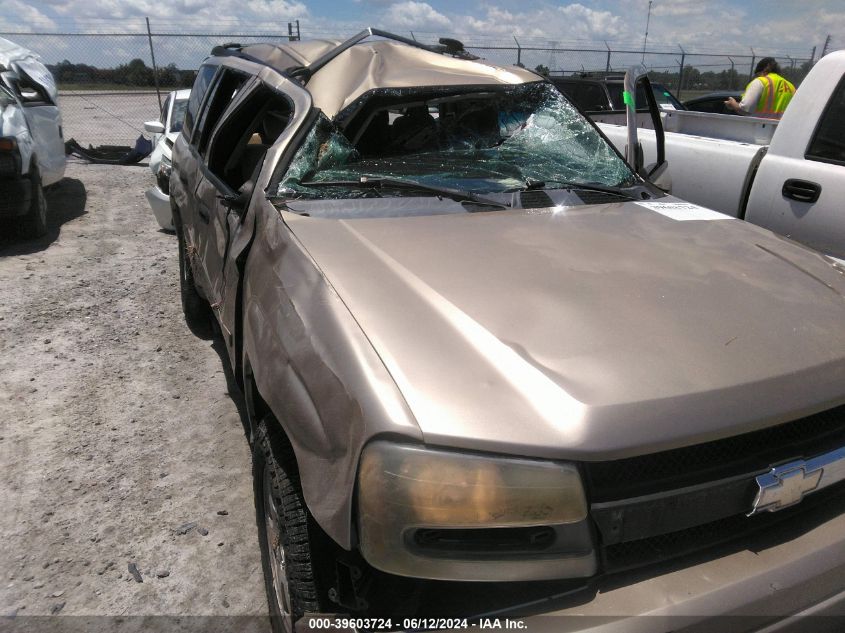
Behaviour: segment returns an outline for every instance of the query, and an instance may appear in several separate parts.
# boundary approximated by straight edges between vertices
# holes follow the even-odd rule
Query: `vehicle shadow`
[[[211,341],[211,347],[216,352],[219,357],[226,381],[228,394],[232,401],[235,405],[241,421],[247,443],[249,443],[249,422],[245,398],[240,386],[238,384],[232,371],[225,343],[219,331],[215,331],[214,335]]]
[[[44,189],[48,207],[48,229],[46,234],[39,238],[28,240],[19,236],[17,228],[18,220],[4,220],[0,226],[0,257],[23,255],[35,253],[45,250],[58,238],[62,226],[86,213],[87,193],[84,184],[79,179],[65,178],[54,186]]]

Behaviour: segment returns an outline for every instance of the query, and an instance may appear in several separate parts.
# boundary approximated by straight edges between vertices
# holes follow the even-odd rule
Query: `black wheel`
[[[204,339],[210,339],[213,334],[211,309],[208,303],[199,293],[196,287],[192,268],[190,263],[181,222],[174,222],[177,236],[180,280],[180,292],[183,311],[187,326],[194,335]]]
[[[43,189],[40,173],[36,165],[33,164],[30,171],[31,191],[31,199],[29,211],[22,219],[21,230],[24,237],[31,239],[40,237],[46,234],[47,230],[47,204]]]
[[[274,424],[272,417],[267,416],[258,426],[253,451],[253,467],[256,508],[265,584],[273,629],[276,633],[291,633],[295,622],[305,613],[320,613],[321,601],[318,592],[309,531],[313,520],[309,518],[299,486],[299,480],[291,449],[267,424]]]

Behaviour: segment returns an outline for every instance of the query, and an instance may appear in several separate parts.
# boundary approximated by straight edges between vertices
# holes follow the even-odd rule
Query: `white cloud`
[[[577,3],[559,7],[558,11],[563,17],[568,28],[567,38],[572,40],[573,34],[576,39],[589,38],[595,38],[599,39],[612,38],[622,33],[622,19],[608,11],[597,11]]]
[[[207,30],[233,22],[264,26],[270,21],[281,21],[309,16],[306,5],[301,1],[273,0],[169,0],[165,2],[157,0],[46,0],[55,12],[65,20],[73,19],[82,22],[107,18],[109,27],[121,32],[123,26],[118,20],[149,17],[151,21],[161,21],[172,20],[190,30],[201,29]]]
[[[452,20],[437,11],[429,3],[407,0],[390,6],[384,14],[384,19],[391,27],[409,30],[416,29],[424,31],[429,30],[452,29]]]
[[[2,13],[0,11],[0,25],[4,30],[8,29],[11,30],[21,28],[22,25],[32,26],[35,29],[51,30],[56,28],[56,23],[50,18],[29,3],[18,0],[4,0]]]
[[[493,42],[507,46],[515,35],[523,46],[546,46],[553,41],[569,47],[581,46],[575,40],[592,42],[600,50],[607,40],[612,47],[636,50],[642,45],[647,0],[565,0],[557,5],[549,0],[530,0],[520,3],[491,0],[472,5],[470,0],[354,0],[347,6],[358,7],[358,18],[337,19],[337,14],[323,9],[319,15],[307,0],[4,0],[11,9],[3,12],[0,23],[10,30],[31,28],[39,30],[75,30],[135,33],[144,31],[143,17],[149,16],[155,32],[238,33],[286,31],[288,21],[300,19],[303,37],[345,37],[370,24],[405,34],[413,30],[422,40],[451,35],[468,43]],[[757,50],[800,49],[822,44],[827,33],[845,33],[845,8],[840,0],[818,0],[798,6],[790,0],[746,0],[741,4],[730,0],[654,0],[649,31],[649,50],[676,50],[679,43],[688,51],[706,52],[745,53],[751,45]],[[577,63],[592,66],[599,62],[585,56]]]

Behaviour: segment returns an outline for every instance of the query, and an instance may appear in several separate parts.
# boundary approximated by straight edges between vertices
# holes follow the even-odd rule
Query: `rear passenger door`
[[[198,237],[198,253],[209,282],[209,300],[218,311],[224,300],[224,271],[233,228],[237,226],[255,187],[255,182],[267,150],[290,123],[293,107],[289,100],[257,79],[253,79],[235,98],[231,99],[210,136],[207,147],[200,145],[200,152],[203,157],[202,173],[196,194],[204,230]],[[221,100],[227,96],[232,88],[221,77]],[[216,107],[215,95],[212,99],[210,110]]]

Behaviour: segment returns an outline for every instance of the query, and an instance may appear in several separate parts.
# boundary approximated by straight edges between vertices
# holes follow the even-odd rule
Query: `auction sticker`
[[[731,216],[702,207],[692,203],[677,201],[679,202],[637,202],[638,205],[649,209],[672,219],[679,221],[704,220],[704,221],[715,220],[723,220],[734,219]]]

